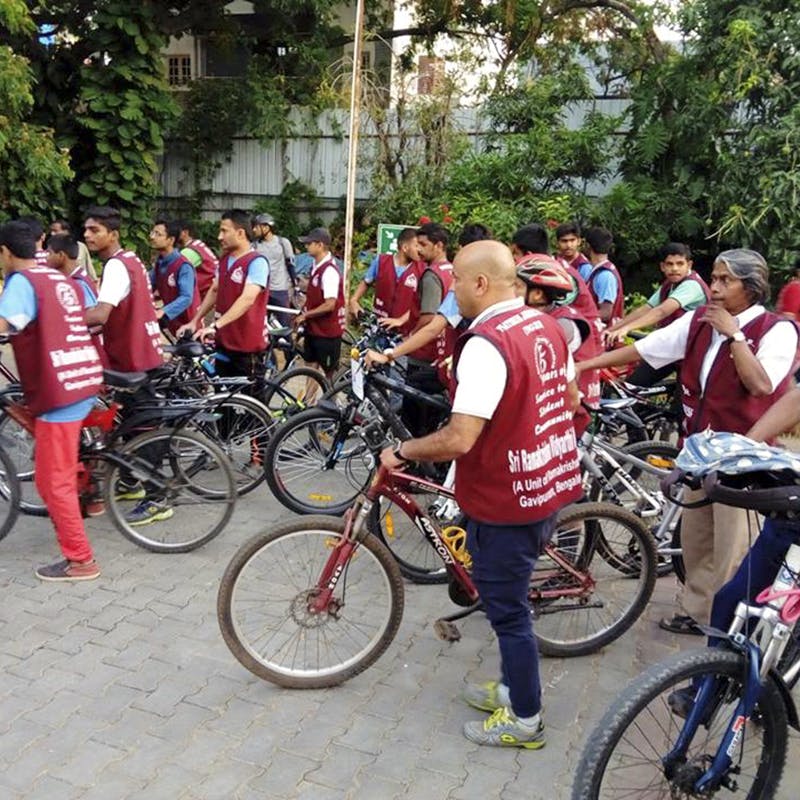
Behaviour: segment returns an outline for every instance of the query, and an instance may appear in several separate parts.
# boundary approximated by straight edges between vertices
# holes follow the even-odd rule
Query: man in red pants
[[[102,365],[87,328],[81,299],[74,283],[55,270],[35,265],[36,241],[24,222],[14,221],[0,226],[0,260],[5,278],[4,290],[0,300],[0,333],[15,332],[12,343],[26,404],[35,417],[35,484],[48,509],[64,559],[36,570],[36,576],[45,581],[74,581],[96,579],[100,573],[84,528],[79,505],[77,486],[79,437],[82,421],[92,408],[97,391],[102,383]]]

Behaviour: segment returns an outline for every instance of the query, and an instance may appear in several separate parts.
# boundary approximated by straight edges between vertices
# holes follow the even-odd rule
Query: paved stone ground
[[[585,733],[613,698],[644,666],[697,641],[682,640],[658,630],[653,621],[671,611],[672,578],[662,579],[646,619],[602,654],[575,660],[543,661],[548,745],[542,752],[497,751],[472,745],[460,736],[461,724],[475,715],[457,699],[464,681],[493,678],[497,653],[486,620],[476,615],[462,623],[463,641],[453,645],[437,641],[430,623],[451,608],[443,587],[408,587],[404,620],[395,642],[375,666],[339,689],[307,692],[281,690],[250,675],[230,655],[217,628],[215,603],[219,577],[243,538],[284,516],[265,488],[242,502],[228,531],[198,552],[174,556],[152,555],[127,542],[105,519],[91,521],[90,531],[104,572],[100,581],[75,585],[42,584],[33,576],[32,566],[52,561],[57,552],[48,521],[22,517],[0,549],[0,800],[112,800],[143,797],[149,800],[254,799],[265,800],[363,798],[381,800],[398,797],[426,800],[566,800]],[[779,800],[798,796],[788,788],[800,779],[800,767],[787,768]],[[791,737],[789,763],[800,761],[800,739]]]

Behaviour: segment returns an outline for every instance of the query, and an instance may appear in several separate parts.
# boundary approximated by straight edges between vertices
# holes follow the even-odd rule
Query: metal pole
[[[357,0],[354,35],[353,68],[351,91],[347,189],[345,220],[345,241],[343,277],[344,285],[345,309],[349,303],[349,278],[352,265],[352,249],[355,205],[357,154],[361,97],[361,57],[363,46],[363,35],[365,11],[365,0]]]

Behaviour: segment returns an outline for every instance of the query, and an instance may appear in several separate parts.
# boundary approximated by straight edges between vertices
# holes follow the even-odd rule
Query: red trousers
[[[78,498],[78,459],[79,439],[82,421],[66,422],[47,422],[37,418],[35,422],[35,485],[49,511],[59,545],[65,558],[71,561],[87,561],[93,558],[91,546],[86,535]]]

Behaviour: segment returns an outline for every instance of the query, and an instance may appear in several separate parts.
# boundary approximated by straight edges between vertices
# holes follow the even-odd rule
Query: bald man
[[[509,248],[497,241],[478,241],[460,250],[453,263],[454,290],[461,315],[474,321],[455,343],[454,372],[457,383],[451,419],[446,426],[429,436],[405,441],[380,453],[383,466],[394,470],[407,461],[456,461],[455,497],[467,518],[467,546],[473,560],[472,576],[489,620],[497,636],[501,655],[500,680],[467,687],[465,702],[491,715],[484,721],[466,723],[463,734],[477,744],[538,749],[545,743],[537,649],[527,597],[530,577],[542,547],[551,534],[558,510],[581,495],[581,480],[572,418],[578,394],[574,381],[574,366],[558,321],[525,304],[515,293],[515,264]]]

